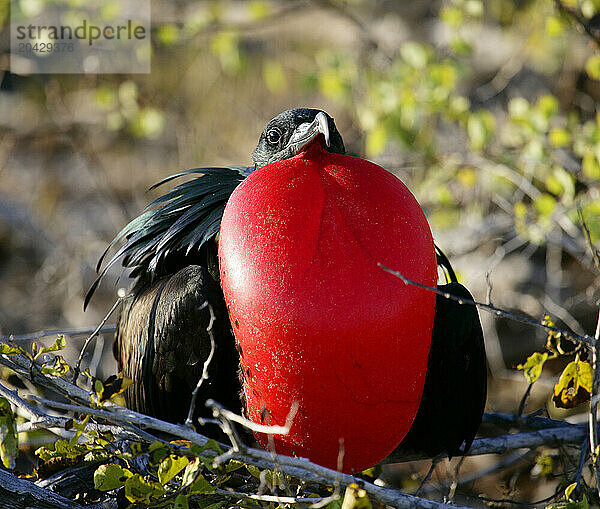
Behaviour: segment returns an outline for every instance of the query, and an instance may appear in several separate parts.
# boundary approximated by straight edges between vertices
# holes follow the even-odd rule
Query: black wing
[[[207,328],[210,322],[210,312],[207,303],[212,307],[215,317],[212,330],[215,341],[215,351],[208,371],[209,379],[204,381],[198,396],[196,415],[208,416],[203,402],[210,397],[236,412],[240,411],[240,385],[238,373],[239,361],[225,305],[220,288],[204,267],[192,265],[182,269],[173,275],[161,278],[125,302],[119,317],[114,348],[119,367],[123,374],[133,380],[134,384],[124,393],[127,405],[131,409],[173,422],[184,422],[190,403],[191,393],[202,374],[204,365],[211,351],[211,342]]]
[[[438,294],[436,301],[436,306],[428,368],[422,398],[417,415],[409,432],[393,454],[397,457],[412,453],[424,453],[432,457],[444,452],[450,456],[461,455],[468,451],[480,425],[485,406],[487,391],[487,367],[483,334],[476,306],[456,302]],[[447,272],[451,280],[449,284],[439,286],[440,290],[465,299],[472,299],[470,292],[456,281],[456,277],[446,257],[438,249],[438,262]]]
[[[98,271],[111,248],[121,241],[126,240],[102,270],[86,296],[86,305],[108,269],[120,259],[124,267],[132,269],[131,276],[137,278],[131,294],[122,305],[115,335],[114,352],[121,372],[135,382],[124,394],[128,408],[174,422],[183,422],[187,416],[192,391],[202,374],[205,361],[211,352],[211,343],[207,328],[210,320],[209,303],[216,315],[213,330],[216,347],[209,371],[209,379],[204,382],[198,396],[196,415],[205,415],[204,401],[210,397],[235,411],[240,411],[240,385],[238,373],[239,361],[216,269],[217,249],[215,240],[225,206],[232,192],[253,168],[234,167],[230,168],[199,168],[178,173],[159,182],[155,187],[185,175],[196,174],[200,176],[177,186],[151,203],[140,216],[129,223],[114,239],[98,262]]]
[[[147,207],[140,216],[130,222],[112,241],[98,261],[97,269],[100,273],[88,291],[84,303],[85,308],[103,277],[111,266],[121,259],[124,267],[133,269],[130,276],[138,279],[137,286],[142,286],[160,277],[174,273],[181,268],[194,262],[199,262],[208,267],[214,266],[214,260],[209,260],[208,256],[211,250],[204,249],[217,235],[225,206],[233,191],[253,169],[245,167],[231,167],[227,168],[200,168],[183,171],[168,177],[154,185],[151,190],[178,177],[195,174],[200,176],[177,186],[158,198]],[[126,240],[101,271],[102,264],[109,251],[122,240]]]

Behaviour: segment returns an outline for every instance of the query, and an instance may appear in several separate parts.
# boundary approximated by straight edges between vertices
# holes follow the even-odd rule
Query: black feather
[[[196,253],[200,256],[204,245],[216,237],[225,205],[233,191],[254,168],[244,167],[229,167],[227,168],[198,168],[182,171],[163,179],[149,189],[153,189],[177,178],[190,175],[198,175],[197,177],[178,185],[152,202],[143,212],[120,231],[101,256],[96,269],[100,273],[87,293],[84,303],[85,308],[107,271],[120,260],[125,268],[132,269],[131,276],[137,278],[136,285],[143,284],[168,274],[176,259]],[[125,242],[102,268],[106,255],[125,238]],[[193,260],[188,260],[185,264],[190,264]]]

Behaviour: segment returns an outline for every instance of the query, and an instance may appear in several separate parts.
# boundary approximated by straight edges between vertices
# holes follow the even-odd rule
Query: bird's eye
[[[280,141],[281,136],[281,132],[277,129],[271,129],[267,132],[266,136],[267,140],[270,144],[275,144]]]

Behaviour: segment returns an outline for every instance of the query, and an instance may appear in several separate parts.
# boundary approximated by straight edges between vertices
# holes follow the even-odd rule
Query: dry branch
[[[40,487],[30,481],[21,479],[7,471],[0,470],[0,499],[2,502],[2,508],[7,509],[23,509],[27,508],[46,509],[81,509],[81,505],[51,491]]]

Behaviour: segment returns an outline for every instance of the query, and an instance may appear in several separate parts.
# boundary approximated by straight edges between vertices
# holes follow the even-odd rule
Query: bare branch
[[[251,430],[259,433],[275,435],[285,435],[289,433],[293,420],[299,408],[298,402],[294,401],[286,418],[285,425],[281,426],[275,425],[263,425],[255,423],[226,409],[219,404],[212,400],[207,400],[206,405],[217,411],[215,415],[216,418],[224,417],[231,421],[235,422]]]
[[[88,335],[95,331],[97,327],[95,328],[61,329],[42,330],[25,334],[4,336],[0,337],[0,341],[5,342],[15,342],[13,343],[24,342],[53,336],[57,336],[61,335],[69,337]],[[100,328],[99,333],[101,334],[108,333],[112,333],[116,331],[116,325],[107,325]]]
[[[407,278],[399,272],[392,269],[381,263],[377,263],[379,267],[402,280],[405,284],[418,287],[427,290],[464,305],[472,305],[484,310],[491,312],[497,316],[500,316],[531,325],[549,331],[561,333],[564,337],[573,341],[579,344],[583,344],[587,346],[593,346],[597,343],[595,339],[587,335],[580,335],[570,331],[547,325],[541,322],[521,315],[517,315],[497,307],[470,299],[456,296],[433,287],[413,281]]]
[[[19,478],[7,471],[0,469],[0,498],[2,501],[2,507],[8,509],[14,509],[26,507],[35,507],[39,509],[80,509],[81,505],[57,494],[51,491],[40,487],[30,481]]]
[[[591,361],[592,365],[592,388],[588,424],[589,422],[589,443],[592,460],[592,464],[596,481],[596,488],[600,494],[600,466],[598,454],[599,450],[598,435],[598,422],[597,418],[598,406],[598,396],[600,388],[600,309],[595,334],[596,346],[591,348],[592,357]]]
[[[208,306],[210,317],[209,323],[206,329],[210,339],[211,346],[209,354],[203,365],[203,372],[194,389],[191,396],[190,406],[185,423],[187,426],[191,426],[193,422],[193,415],[196,407],[197,395],[204,381],[209,379],[208,370],[212,361],[216,348],[213,330],[213,325],[215,320],[215,316],[213,308],[207,300],[198,310],[201,310]]]
[[[118,297],[113,305],[100,323],[88,337],[84,343],[80,352],[78,360],[73,370],[73,383],[76,383],[80,372],[80,368],[83,357],[87,348],[89,344],[99,333],[102,328],[106,323],[119,304],[123,301],[125,297]]]

